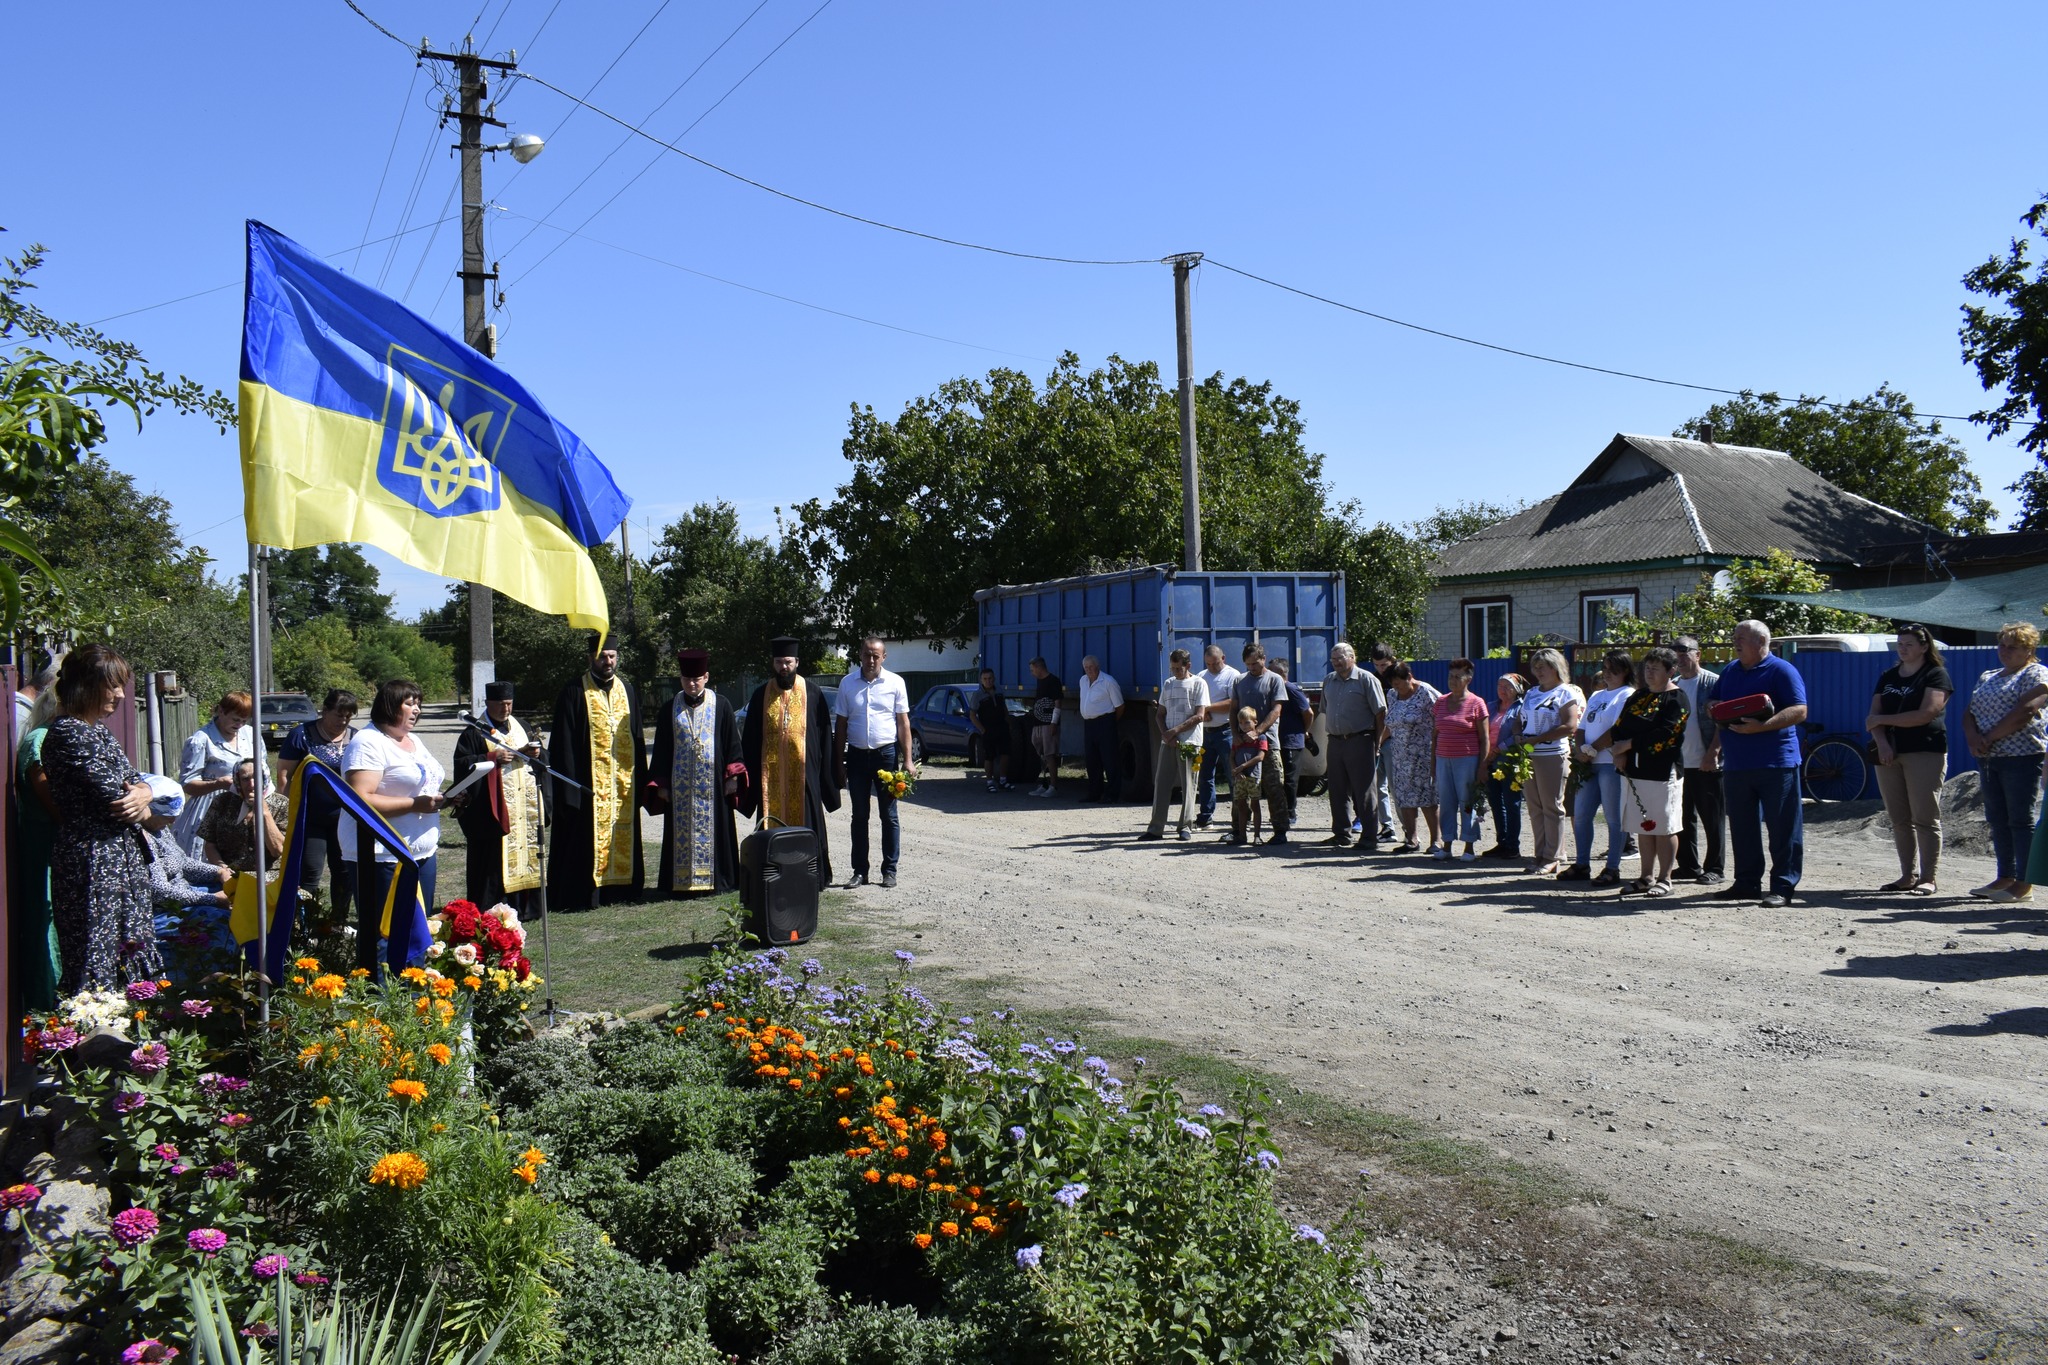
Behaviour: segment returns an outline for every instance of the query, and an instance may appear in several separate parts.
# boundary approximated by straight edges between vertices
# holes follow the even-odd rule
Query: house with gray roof
[[[1867,546],[1922,539],[1932,528],[1891,509],[1846,492],[1782,452],[1672,438],[1617,434],[1567,489],[1442,551],[1423,623],[1438,655],[1476,657],[1542,635],[1570,641],[1598,641],[1608,617],[1619,614],[1649,616],[1736,558],[1755,559],[1775,548],[1815,565],[1845,586],[1861,586]]]

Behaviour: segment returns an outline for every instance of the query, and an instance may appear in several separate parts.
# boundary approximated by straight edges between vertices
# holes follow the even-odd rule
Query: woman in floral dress
[[[1408,663],[1396,661],[1383,675],[1388,686],[1386,719],[1387,738],[1384,751],[1388,755],[1390,795],[1399,812],[1404,840],[1395,853],[1414,853],[1422,847],[1416,840],[1416,817],[1419,810],[1425,819],[1432,848],[1439,838],[1435,765],[1435,703],[1442,694],[1436,689],[1414,678]]]
[[[61,714],[49,725],[40,756],[60,822],[51,858],[52,914],[60,950],[59,995],[120,988],[128,981],[156,977],[163,967],[155,940],[150,887],[138,825],[149,812],[151,792],[104,721],[126,702],[131,673],[126,660],[106,646],[86,645],[67,655],[56,685]]]

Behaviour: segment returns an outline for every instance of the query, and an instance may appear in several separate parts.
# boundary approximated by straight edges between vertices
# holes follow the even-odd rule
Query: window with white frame
[[[1485,600],[1468,600],[1463,605],[1463,651],[1465,656],[1474,659],[1484,658],[1494,651],[1508,649],[1511,645],[1511,600],[1506,598]]]
[[[1632,617],[1639,615],[1639,593],[1635,590],[1615,590],[1581,594],[1581,640],[1585,642],[1597,642],[1605,640],[1611,624],[1619,618]]]

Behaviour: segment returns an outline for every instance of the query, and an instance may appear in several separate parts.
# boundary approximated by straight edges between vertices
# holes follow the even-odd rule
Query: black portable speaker
[[[816,832],[807,827],[785,827],[754,832],[743,841],[740,851],[742,905],[749,913],[749,930],[767,945],[786,946],[804,943],[816,933],[821,887],[820,859]]]

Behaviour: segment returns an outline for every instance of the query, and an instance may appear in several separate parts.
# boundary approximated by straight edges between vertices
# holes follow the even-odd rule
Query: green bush
[[[922,1318],[912,1309],[844,1304],[834,1320],[809,1323],[797,1329],[760,1360],[762,1365],[948,1365],[986,1358],[977,1332],[947,1320]]]
[[[564,1214],[560,1239],[560,1268],[555,1278],[558,1295],[557,1316],[565,1338],[562,1365],[725,1365],[725,1358],[711,1347],[706,1332],[703,1305],[697,1287],[684,1278],[658,1267],[646,1266],[612,1247],[599,1227],[577,1214]]]
[[[821,1265],[814,1246],[795,1229],[774,1226],[758,1237],[716,1252],[701,1262],[690,1277],[701,1292],[713,1344],[749,1360],[783,1333],[823,1317],[829,1306],[828,1296],[817,1280]]]
[[[679,1153],[661,1164],[646,1181],[635,1185],[618,1238],[628,1250],[643,1259],[682,1266],[696,1260],[721,1242],[733,1239],[742,1229],[744,1216],[753,1201],[754,1171],[742,1157],[716,1150],[699,1149]]]
[[[721,1079],[720,1070],[701,1055],[675,1047],[670,1032],[647,1023],[630,1023],[610,1030],[592,1040],[587,1048],[588,1059],[609,1087],[661,1091],[678,1085],[714,1083]]]
[[[502,1107],[528,1109],[547,1095],[585,1090],[596,1084],[597,1068],[586,1049],[569,1036],[554,1033],[506,1048],[480,1062],[478,1072]]]

